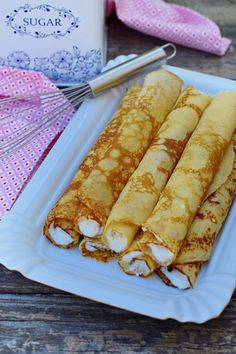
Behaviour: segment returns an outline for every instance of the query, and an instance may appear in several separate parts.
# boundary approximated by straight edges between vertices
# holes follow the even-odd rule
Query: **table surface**
[[[23,352],[29,352],[74,353],[78,352],[95,353],[195,353],[199,351],[209,353],[236,353],[236,296],[234,295],[230,303],[221,316],[202,325],[190,324],[181,324],[173,320],[160,321],[101,304],[48,287],[26,279],[18,273],[10,271],[0,265],[0,352],[6,353]],[[205,1],[183,0],[175,0],[176,3],[193,8],[217,22],[221,29],[223,35],[232,39],[233,43],[227,54],[222,58],[198,51],[177,46],[178,54],[172,65],[221,76],[236,80],[236,52],[234,48],[236,44],[236,0],[209,0]],[[120,54],[140,53],[165,42],[132,30],[125,26],[113,16],[108,19],[108,59],[115,57]]]

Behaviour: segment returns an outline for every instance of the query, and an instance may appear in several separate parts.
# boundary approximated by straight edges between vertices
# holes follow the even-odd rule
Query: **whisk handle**
[[[156,69],[165,64],[167,60],[175,56],[176,52],[176,47],[172,43],[168,43],[161,47],[157,47],[141,55],[135,57],[108,70],[107,70],[88,82],[90,86],[94,96],[95,96],[104,91],[117,85],[122,83],[131,77],[136,75],[147,68],[150,70],[150,66],[152,69]],[[169,51],[171,48],[171,53],[168,54],[167,50]]]

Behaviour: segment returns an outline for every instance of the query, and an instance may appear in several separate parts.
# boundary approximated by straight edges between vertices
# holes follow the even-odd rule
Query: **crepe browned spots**
[[[174,262],[182,246],[183,242],[192,223],[194,217],[202,203],[209,187],[215,175],[230,142],[236,125],[236,92],[225,92],[216,96],[203,114],[199,124],[188,143],[184,152],[175,170],[169,180],[152,214],[142,228],[146,231],[139,245],[143,251],[149,255],[162,266],[167,266]]]
[[[75,246],[78,242],[81,236],[74,228],[74,220],[77,214],[78,204],[78,191],[82,183],[89,175],[98,161],[102,158],[105,152],[110,145],[123,121],[125,120],[129,111],[133,106],[141,89],[141,85],[134,85],[124,96],[117,112],[112,120],[105,129],[94,146],[90,151],[86,158],[79,168],[68,188],[58,201],[47,217],[44,227],[44,234],[52,243],[59,247],[68,248]],[[57,238],[51,234],[55,232],[59,233],[58,234]]]
[[[175,75],[164,70],[158,70],[148,74],[145,78],[142,89],[135,103],[135,107],[130,111],[125,121],[118,131],[109,148],[93,169],[78,191],[79,205],[77,209],[77,215],[75,219],[75,223],[79,232],[88,237],[96,237],[103,233],[104,227],[110,212],[120,193],[127,182],[130,176],[138,165],[158,129],[174,105],[180,93],[182,85],[182,81]]]
[[[189,138],[196,127],[203,112],[211,101],[210,97],[201,93],[193,87],[186,87],[180,96],[173,110],[168,116],[158,132],[139,165],[129,180],[112,209],[107,221],[103,237],[104,242],[114,251],[118,253],[124,251],[132,242],[139,228],[146,222],[157,202],[161,193],[167,182],[175,166],[180,158]]]
[[[234,161],[231,165],[231,170],[226,181],[211,194],[207,198],[203,203],[196,215],[191,226],[187,236],[184,241],[183,245],[176,259],[175,263],[166,269],[161,268],[156,271],[168,285],[179,287],[178,279],[176,279],[176,275],[179,278],[178,272],[182,274],[182,278],[185,277],[187,287],[193,287],[202,264],[208,261],[212,253],[214,244],[221,228],[229,212],[236,190],[236,133],[234,133],[233,140]],[[230,160],[230,153],[225,155],[224,160]],[[219,170],[217,174],[222,174]]]

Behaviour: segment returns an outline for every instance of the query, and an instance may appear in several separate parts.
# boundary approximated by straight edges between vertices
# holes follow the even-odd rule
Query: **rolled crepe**
[[[79,190],[79,203],[77,216],[75,220],[75,224],[79,232],[88,237],[95,237],[102,235],[106,221],[113,206],[131,175],[139,163],[154,136],[154,133],[160,128],[161,124],[174,105],[180,93],[182,82],[177,76],[164,70],[158,70],[148,74],[145,78],[143,87],[135,104],[135,108],[129,112],[128,117],[119,130],[115,138],[109,148],[104,155],[98,162],[88,177]]]
[[[74,228],[74,220],[77,214],[78,204],[78,191],[83,181],[87,178],[97,162],[99,160],[103,157],[105,152],[110,145],[119,128],[127,116],[128,111],[132,108],[137,97],[141,89],[141,85],[134,85],[124,96],[117,112],[112,120],[108,125],[100,136],[97,142],[93,147],[84,161],[79,168],[68,188],[58,201],[47,217],[44,227],[44,233],[48,240],[58,247],[67,248],[73,247],[77,244],[80,238],[80,234]]]
[[[146,231],[139,245],[143,251],[149,255],[161,266],[167,266],[174,262],[180,250],[194,217],[202,203],[210,185],[225,153],[233,133],[236,126],[236,92],[224,92],[215,97],[209,107],[205,110],[198,126],[190,139],[182,156],[175,170],[169,180],[152,214],[142,228]]]
[[[177,265],[166,267],[162,267],[157,269],[156,272],[160,277],[163,281],[165,283],[170,286],[175,287],[181,290],[184,290],[194,286],[198,273],[200,272],[202,263],[198,262],[199,263],[190,263],[181,265]]]
[[[142,231],[140,231],[137,235],[129,248],[120,254],[118,258],[118,262],[122,270],[126,273],[130,275],[134,275],[143,277],[147,277],[151,275],[154,271],[156,268],[156,262],[153,261],[149,256],[144,254],[140,249],[138,243],[138,242],[142,237]]]
[[[231,167],[231,171],[225,182],[211,194],[207,198],[197,213],[191,226],[187,236],[179,253],[174,264],[168,267],[162,267],[156,271],[167,284],[181,289],[185,289],[194,286],[197,276],[201,269],[201,265],[209,260],[212,253],[213,247],[220,230],[229,212],[236,190],[236,132],[233,137],[234,153],[234,160],[231,165],[230,152],[225,155],[224,159]],[[218,170],[219,179],[222,180],[222,172]]]
[[[174,109],[168,116],[158,132],[139,165],[131,177],[121,193],[108,218],[103,236],[104,242],[114,251],[118,253],[126,249],[132,242],[139,228],[146,222],[157,202],[161,193],[167,182],[184,149],[187,142],[197,125],[202,113],[210,103],[211,98],[201,93],[193,87],[187,87],[182,93],[177,101]]]
[[[111,261],[115,258],[116,254],[112,251],[108,249],[106,245],[104,245],[101,241],[101,237],[93,238],[84,237],[79,246],[81,253],[84,257],[89,257],[95,259],[100,262],[107,262]]]

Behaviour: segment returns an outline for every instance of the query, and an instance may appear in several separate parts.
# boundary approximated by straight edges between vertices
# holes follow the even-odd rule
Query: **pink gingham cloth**
[[[74,113],[72,106],[69,106],[67,112],[60,117],[40,134],[33,138],[33,140],[18,151],[0,161],[0,219],[2,218],[6,210],[9,210],[22,190],[45,156],[59,136],[61,132],[67,124]],[[10,97],[23,94],[40,93],[50,91],[57,89],[53,83],[45,76],[40,72],[26,71],[21,69],[8,67],[0,67],[0,98]],[[46,112],[47,107],[42,108],[39,99],[37,108],[32,110],[19,121],[3,126],[0,119],[0,140],[7,134],[13,134],[23,124],[27,123],[27,121],[35,119],[35,112],[39,111]],[[7,114],[13,114],[15,108],[8,107],[8,111],[2,111],[1,100],[0,103],[0,118]],[[21,109],[28,108],[22,102]]]
[[[212,21],[206,17],[192,10],[182,6],[166,3],[161,0],[107,0],[107,13],[108,15],[115,10],[118,17],[123,23],[132,28],[167,41],[179,44],[221,56],[225,54],[231,43],[229,39],[222,37],[218,26]]]

